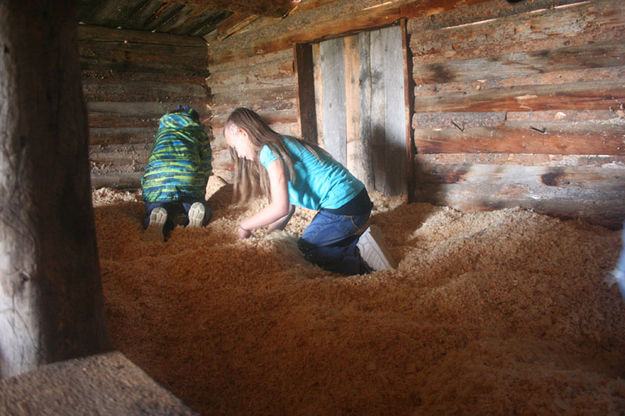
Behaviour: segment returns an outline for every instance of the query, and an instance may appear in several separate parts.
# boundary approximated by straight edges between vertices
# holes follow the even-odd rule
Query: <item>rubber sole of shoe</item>
[[[369,226],[361,235],[358,241],[357,245],[361,253],[363,260],[374,270],[382,270],[393,269],[395,265],[391,255],[384,241],[381,231],[374,226]]]
[[[199,202],[194,202],[191,206],[188,213],[189,222],[188,227],[196,228],[201,227],[204,219],[205,213],[205,206]]]
[[[142,240],[147,241],[165,241],[165,237],[163,231],[164,225],[167,219],[167,212],[163,207],[158,207],[151,211],[149,220],[149,224],[145,231],[143,235]]]

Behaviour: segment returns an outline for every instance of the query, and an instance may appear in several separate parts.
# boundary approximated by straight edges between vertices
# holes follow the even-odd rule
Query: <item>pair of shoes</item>
[[[204,205],[200,202],[196,202],[191,205],[189,210],[188,215],[189,222],[188,227],[196,228],[201,227],[204,219],[206,210]]]
[[[384,241],[383,237],[379,229],[374,226],[370,226],[360,235],[357,245],[363,259],[368,266],[375,271],[391,269],[395,267],[393,260]]]
[[[149,224],[144,233],[143,238],[144,241],[165,241],[164,226],[168,215],[166,209],[161,207],[157,207],[150,212],[149,220]]]

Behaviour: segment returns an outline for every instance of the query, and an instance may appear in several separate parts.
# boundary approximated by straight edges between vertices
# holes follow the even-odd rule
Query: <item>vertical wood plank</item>
[[[375,183],[371,145],[372,128],[371,117],[371,97],[372,91],[371,70],[370,49],[371,37],[369,31],[358,33],[358,47],[360,70],[359,78],[360,100],[360,120],[359,133],[362,149],[361,160],[363,168],[363,175],[361,179],[368,189],[372,190],[375,189]]]
[[[358,49],[358,40],[356,35],[344,38],[345,60],[345,72],[346,82],[345,86],[346,96],[346,139],[347,161],[346,167],[358,178],[363,180],[365,172],[363,166],[364,152],[360,138],[360,126],[361,122],[360,111],[360,102],[359,83],[360,67]]]
[[[320,43],[316,43],[312,45],[313,64],[314,66],[313,73],[315,88],[314,87],[316,116],[317,136],[317,144],[325,148],[325,142],[323,134],[323,79],[321,71],[320,54]]]
[[[411,115],[413,111],[414,94],[413,93],[412,66],[412,60],[410,55],[408,34],[407,27],[407,19],[402,19],[400,23],[401,31],[403,63],[404,99],[405,111],[404,110],[405,122],[405,135],[406,191],[408,195],[409,202],[412,202],[412,198],[414,194],[415,181],[414,172],[414,166],[415,148],[413,140],[413,132],[411,122]]]
[[[323,100],[322,104],[324,117],[323,122],[323,132],[325,149],[337,160],[344,165],[346,164],[346,139],[345,89],[344,46],[343,39],[339,38],[325,41],[320,44],[320,51],[321,71],[323,79]]]
[[[370,54],[371,70],[370,74],[371,84],[371,111],[370,115],[371,133],[368,151],[371,152],[372,164],[374,175],[374,189],[378,191],[384,191],[387,178],[386,172],[385,153],[386,149],[385,145],[386,137],[386,98],[384,70],[384,40],[380,30],[370,32]]]
[[[385,98],[385,162],[386,170],[393,173],[387,176],[384,190],[386,194],[395,195],[406,192],[406,123],[404,87],[404,68],[402,44],[402,31],[400,26],[394,26],[381,29],[383,42],[384,62],[383,72],[386,97]]]
[[[297,75],[297,88],[298,112],[300,123],[300,132],[303,139],[312,143],[317,143],[317,131],[313,67],[313,63],[312,46],[309,44],[296,44],[294,53],[295,55],[295,68]]]

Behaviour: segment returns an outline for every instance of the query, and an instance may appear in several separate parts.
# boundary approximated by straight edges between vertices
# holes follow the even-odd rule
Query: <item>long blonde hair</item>
[[[248,160],[239,156],[234,148],[230,147],[230,153],[234,163],[234,199],[239,202],[247,202],[253,197],[264,195],[271,199],[269,181],[267,171],[260,162],[258,155],[260,151],[265,145],[269,147],[283,165],[289,181],[295,182],[295,173],[292,159],[285,146],[283,136],[272,129],[268,125],[255,111],[241,107],[235,109],[229,116],[224,127],[224,131],[233,125],[246,132],[256,152],[253,160]],[[322,148],[294,137],[286,136],[290,139],[298,142],[320,159],[319,153],[326,153]]]

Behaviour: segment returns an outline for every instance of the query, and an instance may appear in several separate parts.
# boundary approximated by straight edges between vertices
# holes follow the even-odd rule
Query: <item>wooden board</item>
[[[342,38],[322,42],[320,46],[321,71],[323,82],[322,88],[323,100],[322,104],[323,122],[322,126],[325,149],[338,161],[346,166],[346,120],[345,103],[346,97],[345,86],[344,43]]]
[[[158,384],[142,370],[118,351],[50,364],[16,377],[0,381],[0,414],[16,416],[39,415],[68,415],[72,414],[112,416],[121,415],[163,415],[198,415],[178,398]]]
[[[319,56],[321,74],[318,80],[323,91],[317,98],[320,103],[319,108],[325,148],[371,189],[379,190],[388,194],[398,194],[406,191],[407,140],[406,135],[408,123],[406,119],[405,98],[404,55],[402,47],[402,31],[400,25],[321,42]]]

